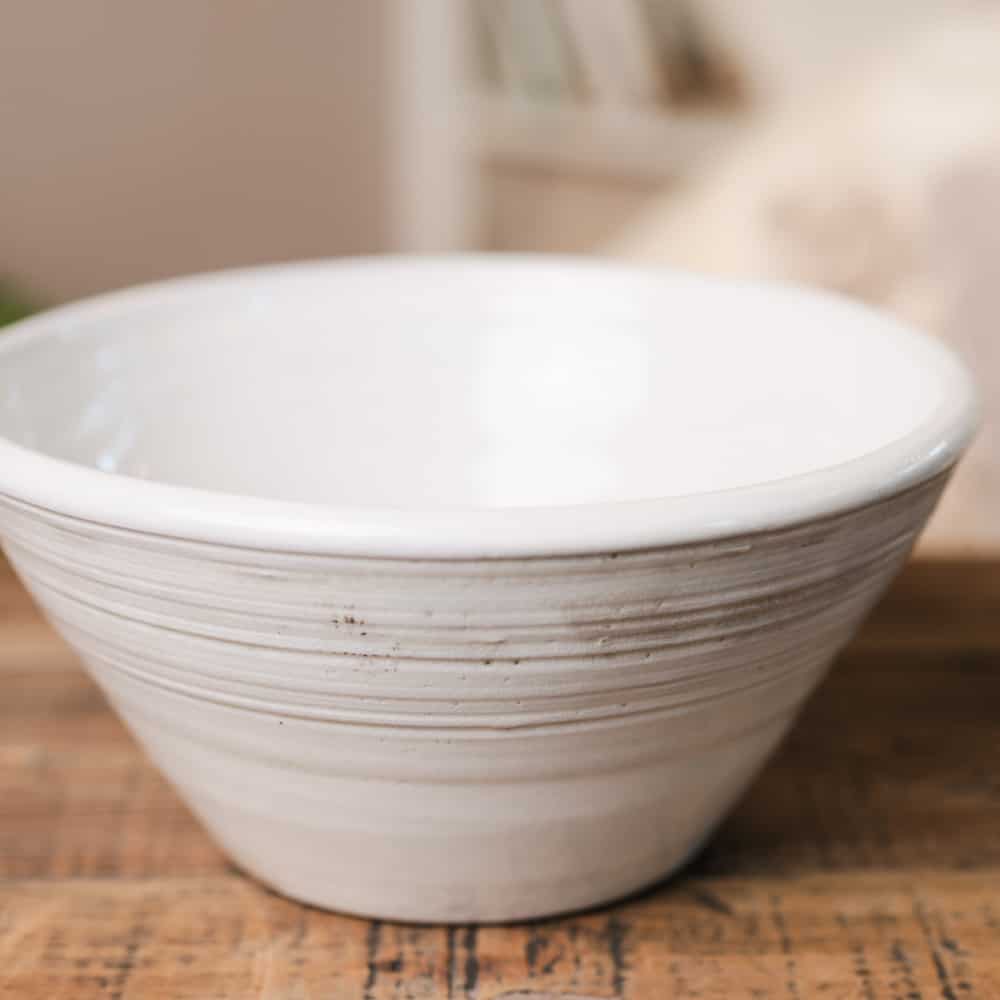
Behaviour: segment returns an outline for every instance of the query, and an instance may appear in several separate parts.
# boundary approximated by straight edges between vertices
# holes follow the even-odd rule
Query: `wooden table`
[[[810,705],[791,738],[705,852],[682,876],[620,905],[566,918],[508,927],[409,927],[336,916],[284,900],[233,870],[145,759],[66,648],[50,633],[6,568],[0,563],[0,997],[27,1000],[270,998],[594,998],[1000,998],[1000,563],[929,562],[912,565]]]

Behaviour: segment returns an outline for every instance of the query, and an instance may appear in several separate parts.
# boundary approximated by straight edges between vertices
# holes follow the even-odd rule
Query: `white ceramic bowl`
[[[8,555],[54,624],[73,645],[143,745],[235,861],[281,891],[314,904],[387,918],[457,921],[522,919],[602,902],[665,876],[699,847],[781,738],[800,705],[904,560],[975,424],[975,397],[965,372],[945,348],[861,307],[812,293],[562,259],[458,257],[321,263],[212,275],[126,291],[47,313],[0,337],[0,529]]]

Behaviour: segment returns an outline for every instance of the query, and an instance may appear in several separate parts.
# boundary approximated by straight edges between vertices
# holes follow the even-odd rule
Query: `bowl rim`
[[[0,359],[26,341],[62,335],[77,321],[182,297],[192,290],[320,268],[446,266],[552,266],[588,271],[612,269],[696,282],[723,290],[742,286],[828,305],[866,317],[881,316],[884,335],[896,338],[911,356],[935,371],[945,391],[941,403],[904,436],[851,460],[783,478],[727,489],[668,497],[552,506],[436,509],[340,506],[239,495],[110,473],[33,450],[0,436],[0,498],[92,523],[165,537],[244,548],[328,555],[457,559],[584,555],[692,544],[773,530],[860,508],[920,484],[951,468],[967,447],[980,422],[980,399],[970,374],[954,352],[939,341],[847,297],[776,281],[739,280],[594,257],[540,254],[452,253],[338,258],[222,270],[139,285],[59,306],[13,324],[0,334]]]

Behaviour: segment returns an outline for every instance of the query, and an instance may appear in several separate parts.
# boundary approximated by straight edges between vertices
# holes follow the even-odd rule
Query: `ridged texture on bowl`
[[[238,863],[285,892],[320,905],[404,920],[518,919],[591,904],[635,889],[677,867],[702,841],[774,748],[800,704],[904,560],[945,483],[943,477],[860,510],[779,531],[697,545],[579,557],[453,561],[344,558],[218,546],[125,531],[0,499],[0,527],[8,554],[51,620],[76,648],[135,734]]]

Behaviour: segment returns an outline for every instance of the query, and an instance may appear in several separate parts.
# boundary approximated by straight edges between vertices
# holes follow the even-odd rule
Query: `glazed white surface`
[[[107,296],[32,319],[0,341],[0,489],[39,504],[136,529],[241,544],[360,554],[450,556],[542,554],[652,545],[759,529],[832,512],[910,486],[949,467],[967,440],[975,420],[973,394],[964,371],[944,348],[861,306],[803,291],[560,259],[472,256],[298,265],[188,279]]]
[[[319,905],[391,919],[463,921],[525,919],[602,902],[665,876],[698,848],[766,759],[806,697],[906,557],[971,432],[977,407],[967,376],[947,351],[860,308],[803,293],[558,261],[443,260],[291,267],[169,283],[51,312],[0,340],[0,539],[20,575],[160,767],[236,862],[285,893]]]

